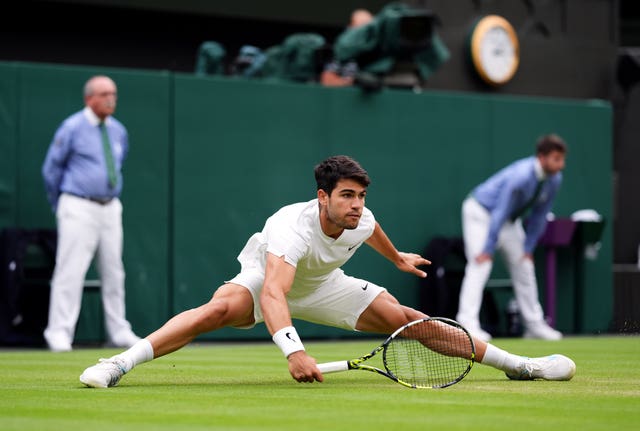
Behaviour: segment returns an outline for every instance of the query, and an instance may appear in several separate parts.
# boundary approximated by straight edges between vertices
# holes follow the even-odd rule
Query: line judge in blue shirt
[[[563,334],[547,325],[539,299],[533,257],[533,251],[546,225],[546,217],[551,208],[557,192],[561,184],[567,149],[565,142],[557,135],[552,134],[541,137],[537,142],[536,155],[513,162],[476,187],[462,204],[462,225],[467,263],[460,293],[457,320],[472,333],[488,342],[492,336],[481,328],[479,318],[484,289],[492,270],[494,252],[499,249],[502,253],[511,277],[515,295],[523,321],[525,337],[549,340],[559,340]],[[525,231],[522,222],[522,217],[529,213]]]
[[[119,198],[122,188],[122,165],[128,150],[128,136],[126,128],[112,116],[116,108],[117,88],[113,80],[106,76],[94,76],[87,81],[84,87],[85,108],[65,119],[56,131],[42,167],[42,173],[48,200],[56,215],[58,234],[55,269],[52,277],[48,324],[44,332],[44,337],[50,350],[58,352],[70,351],[80,310],[85,276],[95,254],[101,282],[101,290],[107,336],[111,344],[122,347],[130,346],[139,340],[125,317],[125,274],[122,258],[123,239],[122,206]]]

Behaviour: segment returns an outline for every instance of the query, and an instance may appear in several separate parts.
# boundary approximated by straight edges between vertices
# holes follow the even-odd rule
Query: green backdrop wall
[[[515,158],[531,156],[537,136],[553,131],[564,137],[570,146],[564,183],[553,211],[558,216],[568,216],[577,209],[594,208],[611,222],[611,172],[612,132],[611,107],[604,101],[580,101],[438,92],[417,92],[387,89],[375,94],[365,94],[356,88],[329,89],[317,85],[243,80],[238,78],[198,77],[188,74],[11,63],[0,63],[0,227],[56,227],[45,198],[39,169],[55,129],[67,115],[82,108],[81,87],[89,76],[99,73],[110,74],[119,85],[119,104],[116,116],[129,128],[131,149],[125,168],[124,211],[128,315],[137,333],[146,334],[174,314],[208,300],[215,288],[238,272],[236,256],[250,235],[262,228],[263,220],[282,205],[315,197],[313,165],[331,154],[350,154],[362,163],[373,179],[366,202],[399,249],[422,252],[431,237],[438,235],[460,236],[460,203],[474,185]],[[584,321],[579,325],[582,332],[606,331],[612,318],[611,227],[606,226],[598,258],[585,266],[584,296],[577,305],[573,269],[575,258],[566,251],[559,254],[558,327],[565,332],[576,331],[575,312],[580,308]],[[405,304],[417,306],[420,280],[400,272],[371,250],[364,250],[344,267],[347,272],[383,284]],[[85,339],[100,338],[98,298],[83,308],[80,327]],[[206,335],[201,339],[267,337],[264,325],[248,331],[229,329]],[[330,337],[348,335],[345,331],[299,323],[304,336]],[[539,261],[540,288],[544,290],[543,265]]]

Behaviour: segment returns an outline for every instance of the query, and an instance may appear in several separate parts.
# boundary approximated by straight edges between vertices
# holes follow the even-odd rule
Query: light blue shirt
[[[123,181],[121,170],[128,151],[128,134],[126,129],[119,121],[112,117],[107,117],[105,123],[111,146],[117,178],[117,185],[110,188],[106,163],[103,150],[101,133],[99,125],[100,121],[90,108],[86,108],[70,116],[58,127],[41,168],[48,200],[55,212],[60,193],[68,193],[89,198],[109,198],[118,197],[121,193]]]
[[[530,214],[526,226],[525,252],[532,253],[546,226],[546,216],[552,207],[553,201],[562,181],[562,173],[560,172],[546,178],[536,156],[517,160],[496,173],[472,191],[472,196],[490,213],[491,217],[489,232],[483,252],[490,254],[494,253],[500,230],[504,223],[533,197],[539,178],[544,180],[540,193],[530,209]]]

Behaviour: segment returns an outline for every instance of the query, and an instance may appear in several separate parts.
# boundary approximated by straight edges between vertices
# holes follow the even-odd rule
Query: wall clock
[[[502,85],[510,81],[516,73],[520,60],[519,42],[515,31],[511,24],[503,17],[496,15],[488,15],[475,22],[470,34],[469,47],[472,63],[475,70],[484,81],[494,86]]]

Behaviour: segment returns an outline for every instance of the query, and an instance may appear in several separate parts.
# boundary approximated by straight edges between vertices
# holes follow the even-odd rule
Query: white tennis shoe
[[[514,371],[505,373],[508,378],[514,380],[531,380],[538,379],[558,381],[570,380],[575,374],[576,370],[576,366],[573,360],[563,355],[557,354],[538,358],[529,358],[523,357],[521,361]]]
[[[99,388],[105,388],[117,385],[121,378],[126,372],[125,364],[123,359],[115,357],[105,359],[100,359],[97,365],[89,367],[80,375],[79,380],[84,384],[90,387]]]

